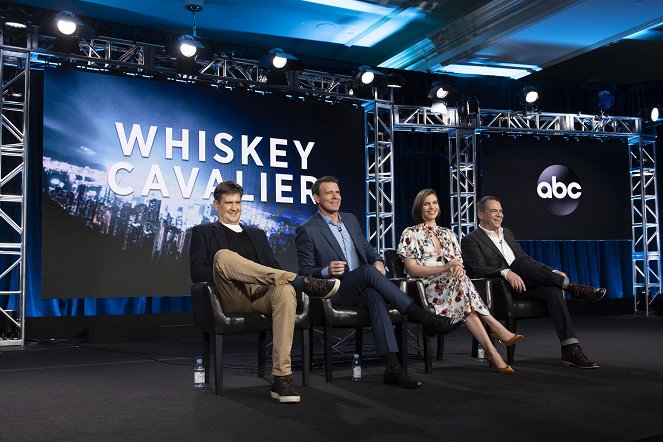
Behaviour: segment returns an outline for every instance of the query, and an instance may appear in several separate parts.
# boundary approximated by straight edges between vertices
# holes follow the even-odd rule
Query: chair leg
[[[431,337],[425,334],[423,335],[424,345],[424,349],[425,369],[425,373],[428,374],[432,373],[432,359],[433,341],[434,337]]]
[[[479,344],[477,340],[473,337],[472,339],[471,356],[471,357],[476,358],[478,357],[478,346]]]
[[[510,365],[514,363],[515,349],[515,345],[511,345],[513,346],[507,347],[507,365],[508,363]],[[516,333],[516,320],[514,319],[509,318],[508,323],[508,327],[507,327],[511,332]]]
[[[301,334],[302,370],[302,382],[303,386],[308,386],[310,383],[310,377],[311,355],[309,340],[310,337],[309,332],[310,328],[300,330]]]
[[[325,369],[325,380],[328,384],[332,382],[332,361],[331,334],[331,328],[325,324],[324,329],[324,334],[323,338],[324,342]]]
[[[214,355],[215,371],[214,369],[215,377],[215,394],[219,395],[223,395],[223,335],[217,335],[219,334],[213,336],[215,350]]]
[[[210,344],[211,346],[210,339],[210,333],[204,332],[203,335],[202,345],[203,359],[203,363],[205,370],[205,383],[209,385],[210,373]]]
[[[355,353],[359,354],[361,358],[363,351],[363,328],[361,327],[356,327],[355,330]]]
[[[309,355],[309,372],[312,370],[313,366],[314,344],[314,326],[311,325],[308,330]]]
[[[444,339],[445,339],[443,335],[438,335],[437,338],[437,349],[436,360],[439,361],[442,359],[444,351]]]
[[[266,355],[266,342],[267,340],[266,336],[266,332],[259,332],[258,345],[258,371],[257,373],[258,377],[263,378],[265,377]]]
[[[396,330],[399,340],[399,357],[401,366],[403,370],[407,371],[408,336],[407,329],[407,322],[396,323]]]

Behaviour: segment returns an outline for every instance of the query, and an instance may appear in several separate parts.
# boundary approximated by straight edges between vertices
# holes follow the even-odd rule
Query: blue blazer
[[[328,266],[331,261],[345,261],[346,259],[340,245],[329,228],[326,219],[318,212],[296,229],[296,243],[299,267],[299,274],[306,276],[311,275],[318,278],[323,278],[322,269]],[[352,213],[338,212],[357,250],[361,264],[372,264],[377,261],[382,261],[381,257],[364,237],[356,217]]]
[[[215,254],[220,250],[228,248],[228,243],[223,229],[219,222],[213,222],[193,227],[189,251],[190,261],[190,270],[192,282],[213,282],[213,266]],[[272,268],[281,269],[280,265],[275,258],[264,231],[258,228],[241,224],[241,228],[245,229],[254,246],[259,263]]]

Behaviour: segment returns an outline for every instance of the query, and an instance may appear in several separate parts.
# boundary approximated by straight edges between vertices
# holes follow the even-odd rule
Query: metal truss
[[[655,155],[655,136],[647,136],[643,135],[632,139],[629,144],[630,152],[630,172],[632,211],[632,250],[634,310],[636,314],[644,314],[649,317],[650,308],[655,300],[660,302],[661,290],[661,262],[660,243],[658,225],[659,221],[657,195]]]
[[[470,123],[452,109],[448,114],[437,114],[427,107],[407,106],[394,106],[394,131],[447,132],[449,137],[449,152],[451,219],[451,227],[461,239],[476,223],[476,189],[478,172],[476,158],[477,136],[484,132],[555,134],[600,137],[611,136],[627,138],[629,142],[632,225],[632,253],[634,312],[648,314],[654,301],[661,302],[661,260],[655,160],[655,135],[642,135],[642,122],[640,118],[602,115],[567,114],[505,111],[484,109]]]
[[[380,253],[387,248],[395,248],[396,244],[394,219],[393,154],[393,108],[391,104],[375,101],[364,104],[364,127],[366,194],[366,229],[369,241]]]
[[[476,159],[477,147],[477,131],[470,129],[458,129],[448,135],[448,152],[450,175],[450,197],[451,216],[450,227],[460,239],[476,227],[476,212],[475,208],[477,180],[477,163]]]
[[[2,97],[0,103],[0,116],[2,123],[0,134],[0,229],[2,233],[0,248],[0,346],[23,345],[25,333],[25,234],[27,179],[27,105],[29,98],[30,58],[28,51],[11,51],[0,48],[0,77],[2,81]]]

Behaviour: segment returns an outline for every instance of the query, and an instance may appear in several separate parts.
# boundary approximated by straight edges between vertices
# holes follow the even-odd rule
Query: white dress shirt
[[[508,265],[510,266],[515,259],[515,255],[513,251],[508,244],[504,238],[503,232],[503,228],[501,226],[497,231],[493,231],[483,228],[480,224],[479,226],[487,235],[500,251],[507,262]],[[506,275],[509,269],[505,269],[500,272],[502,277],[506,278]]]

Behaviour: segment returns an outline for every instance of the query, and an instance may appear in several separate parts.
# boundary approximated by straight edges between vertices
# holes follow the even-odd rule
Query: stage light
[[[355,76],[355,80],[359,82],[364,85],[370,85],[375,81],[376,76],[380,76],[384,75],[383,73],[363,64],[362,66],[358,67]]]
[[[528,105],[532,105],[538,101],[539,97],[539,93],[533,86],[527,86],[522,89],[521,93],[521,97],[524,104]]]
[[[649,114],[650,118],[650,121],[655,122],[659,119],[660,115],[659,113],[660,109],[660,105],[657,105],[652,108]]]
[[[432,84],[428,94],[428,98],[433,99],[443,99],[449,94],[450,90],[450,86],[446,85],[438,81],[432,82]]]
[[[31,20],[31,16],[22,9],[14,8],[9,8],[2,13],[3,21],[5,26],[16,29],[26,29]]]
[[[279,48],[273,48],[262,57],[260,63],[262,67],[271,69],[271,68],[291,70],[297,70],[301,69],[301,63],[296,56],[288,53]]]
[[[178,44],[179,54],[187,58],[191,58],[195,56],[200,50],[205,49],[205,46],[199,38],[195,36],[189,35],[184,35],[178,38]]]
[[[83,25],[82,21],[73,13],[70,11],[65,10],[58,13],[55,17],[55,21],[57,28],[59,32],[67,36],[73,36],[76,31],[79,27]]]
[[[615,99],[613,94],[606,90],[602,90],[597,95],[597,102],[598,108],[601,114],[607,112],[613,105]]]

